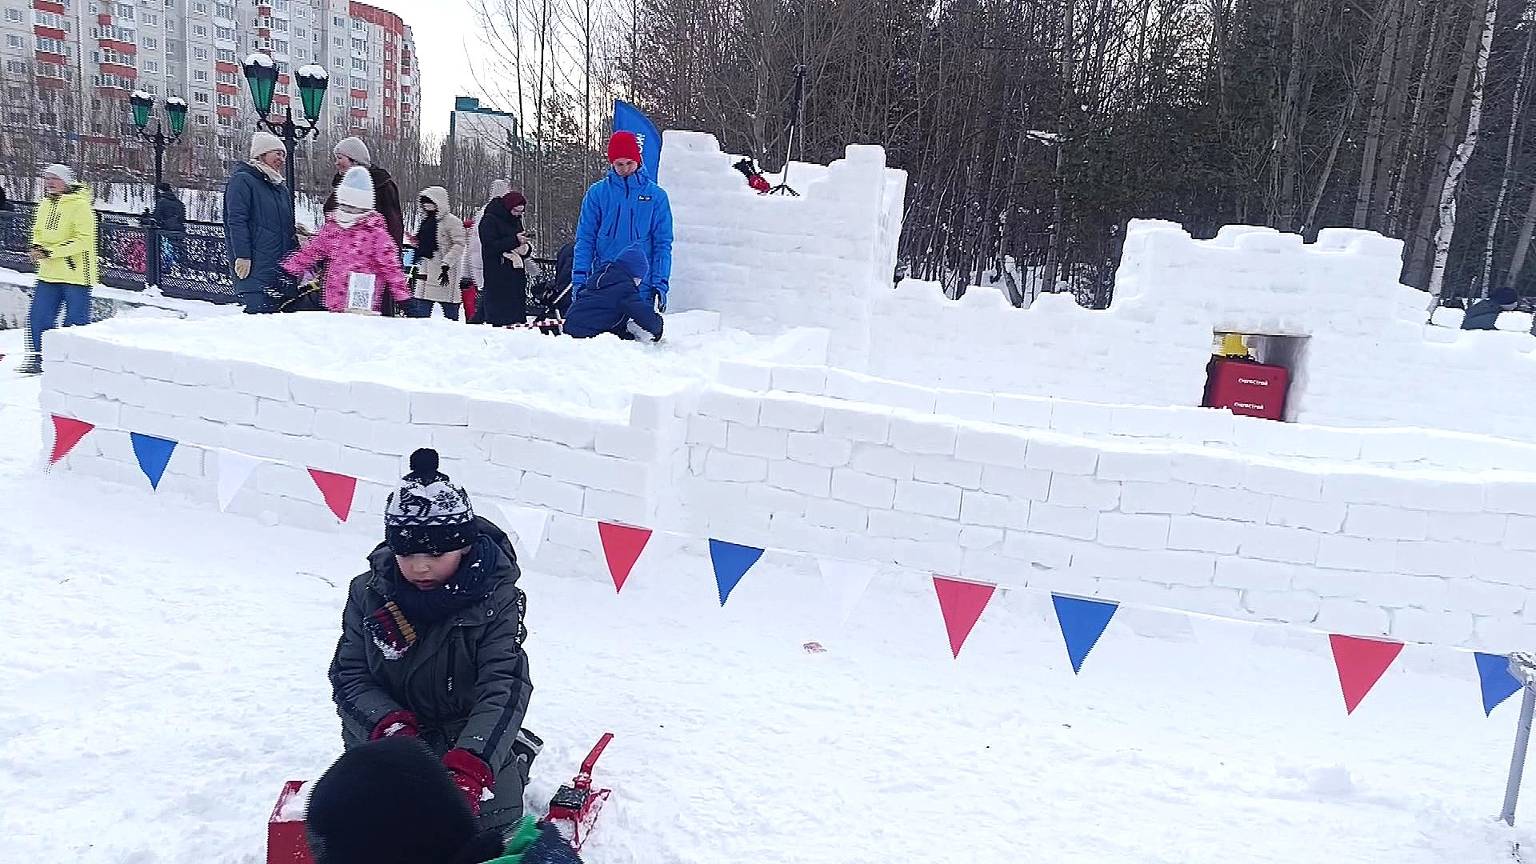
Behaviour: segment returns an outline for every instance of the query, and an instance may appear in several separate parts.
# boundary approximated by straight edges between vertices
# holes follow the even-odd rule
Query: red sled
[[[267,844],[267,864],[313,864],[307,841],[306,828],[306,814],[307,804],[302,791],[305,784],[301,781],[287,781],[269,818]]]
[[[562,785],[552,798],[544,821],[554,824],[574,849],[579,851],[591,834],[603,805],[611,794],[611,789],[592,787],[592,773],[597,761],[613,738],[613,733],[607,732],[601,737],[582,763],[580,771],[569,785]]]

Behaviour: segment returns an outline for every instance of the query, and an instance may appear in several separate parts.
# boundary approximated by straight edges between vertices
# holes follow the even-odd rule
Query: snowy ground
[[[544,801],[604,729],[617,733],[597,772],[618,791],[586,858],[593,864],[761,862],[1212,862],[1509,862],[1511,841],[1536,836],[1495,823],[1517,708],[1513,699],[1484,719],[1468,656],[1410,647],[1352,717],[1345,717],[1325,639],[1310,633],[1121,612],[1075,678],[1042,597],[1020,592],[993,600],[958,661],[951,659],[931,587],[917,574],[880,577],[846,626],[838,626],[810,572],[769,554],[720,609],[707,560],[658,537],[618,597],[610,582],[526,568],[536,695],[528,723],[548,740],[528,799]],[[13,376],[15,333],[0,336],[0,559],[8,564],[0,595],[8,619],[0,634],[0,863],[203,864],[262,861],[266,817],[284,780],[317,776],[340,749],[325,676],[348,578],[359,570],[368,545],[330,534],[267,526],[139,489],[39,470],[37,381]],[[806,653],[806,640],[824,643],[827,653]]]

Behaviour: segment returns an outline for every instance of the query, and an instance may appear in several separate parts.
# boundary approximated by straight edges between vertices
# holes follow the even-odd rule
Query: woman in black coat
[[[484,270],[484,284],[481,288],[478,313],[485,323],[494,326],[522,326],[526,324],[527,276],[524,263],[532,251],[522,220],[527,204],[523,194],[515,190],[489,203],[477,228]]]

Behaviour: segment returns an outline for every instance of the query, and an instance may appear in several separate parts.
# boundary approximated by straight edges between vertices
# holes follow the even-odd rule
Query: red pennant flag
[[[357,481],[355,477],[309,468],[309,473],[331,511],[343,522],[347,521],[352,505]]]
[[[600,537],[604,552],[617,593],[621,591],[633,567],[652,535],[652,530],[607,522],[599,522],[598,526]]]
[[[934,575],[933,581],[954,657],[958,657],[964,643],[995,591],[996,585],[950,579]]]
[[[1404,647],[1402,642],[1338,635],[1330,635],[1329,637],[1347,713],[1351,714],[1391,665]]]
[[[51,415],[55,431],[55,439],[49,461],[50,466],[57,463],[66,456],[86,434],[95,428],[93,424],[81,420],[55,415]]]

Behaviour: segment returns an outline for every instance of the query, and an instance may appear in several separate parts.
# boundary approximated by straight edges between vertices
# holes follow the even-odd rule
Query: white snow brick
[[[1221,519],[1255,523],[1264,523],[1272,500],[1266,496],[1244,490],[1202,486],[1196,490],[1193,512],[1198,515]]]
[[[350,385],[351,393],[350,404],[355,412],[370,419],[404,423],[410,421],[410,395],[407,391],[386,385],[367,382],[354,382]],[[285,381],[283,399],[288,398],[286,392],[287,386]],[[251,392],[237,385],[237,389],[247,392]]]
[[[1245,528],[1238,552],[1241,557],[1295,564],[1312,564],[1316,562],[1322,535],[1302,529],[1267,525],[1250,525]]]
[[[1098,451],[1089,447],[1040,440],[1036,439],[1029,442],[1024,463],[1026,467],[1044,470],[1059,474],[1069,474],[1092,475],[1097,465]]]
[[[1177,515],[1190,514],[1193,509],[1196,487],[1186,483],[1176,482],[1128,482],[1121,484],[1119,508],[1124,513],[1164,514]]]
[[[1536,553],[1506,550],[1488,547],[1477,547],[1473,554],[1474,558],[1475,576],[1479,580],[1526,587],[1536,587]]]
[[[939,390],[937,396],[934,413],[948,416],[963,420],[989,422],[994,418],[994,396],[990,393],[948,390]]]
[[[1521,614],[1531,593],[1525,587],[1475,580],[1458,580],[1453,586],[1447,585],[1449,597],[1456,608],[1469,611],[1476,615],[1507,617]]]
[[[595,443],[597,423],[593,418],[557,411],[534,409],[530,411],[530,437],[555,442],[574,449],[591,449]],[[415,405],[413,401],[413,422],[415,422]]]
[[[992,549],[1000,547],[1006,534],[1003,529],[998,528],[974,526],[965,526],[961,528],[958,542],[962,549],[975,550]]]
[[[1242,539],[1246,523],[1193,516],[1178,515],[1171,518],[1168,544],[1170,549],[1209,552],[1219,554],[1235,554]]]
[[[1149,550],[1166,548],[1169,537],[1169,517],[1154,515],[1130,515],[1115,513],[1105,513],[1099,517],[1097,541],[1111,547]]]
[[[888,409],[873,409],[866,407],[829,406],[825,410],[823,430],[825,434],[840,438],[879,444],[886,443],[889,437],[892,417]]]
[[[762,484],[748,484],[747,489],[747,501],[750,506],[761,509],[773,515],[781,514],[799,516],[804,514],[806,497],[791,491]]]
[[[1349,504],[1344,526],[1344,533],[1357,537],[1393,540],[1424,540],[1427,536],[1429,519],[1427,514],[1421,511],[1413,511],[1387,506],[1360,504]]]
[[[1493,513],[1471,514],[1459,513],[1436,514],[1431,518],[1429,528],[1429,540],[1491,544],[1499,544],[1506,533],[1509,516]]]
[[[910,480],[898,480],[893,506],[896,510],[948,519],[958,519],[960,514],[962,490],[954,487]]]
[[[687,443],[707,445],[711,447],[723,449],[727,447],[727,422],[722,419],[695,414],[690,416],[687,421]]]
[[[676,421],[678,408],[675,397],[667,395],[636,393],[631,395],[629,419],[629,425],[636,429],[659,431],[672,428]]]
[[[816,432],[820,430],[823,422],[825,409],[823,405],[805,400],[770,395],[763,398],[760,411],[759,424],[765,427],[802,432]]]
[[[760,393],[768,391],[771,387],[771,378],[772,368],[761,364],[727,360],[719,363],[718,370],[718,380],[722,385],[745,391]]]
[[[1321,600],[1319,611],[1315,619],[1316,626],[1331,633],[1372,637],[1388,635],[1390,631],[1390,616],[1387,609],[1369,602],[1351,599],[1326,597]]]
[[[1071,567],[1076,550],[1090,548],[1071,539],[1041,534],[1007,530],[1005,534],[1003,554],[1040,569],[1051,570],[1062,570]]]
[[[486,440],[487,433],[482,433],[463,426],[445,426],[433,425],[418,427],[420,432],[430,432],[430,446],[439,451],[445,465],[454,462],[463,463],[463,468],[443,469],[453,477],[475,469],[488,453],[489,446]]]
[[[1267,521],[1272,525],[1306,529],[1323,533],[1336,533],[1341,532],[1346,514],[1346,505],[1338,502],[1314,501],[1303,501],[1286,498],[1274,498],[1272,502]]]
[[[955,540],[935,541],[903,540],[893,540],[894,552],[891,561],[900,566],[940,573],[957,573],[963,565],[964,551]]]
[[[1397,546],[1397,571],[1412,575],[1450,577],[1470,577],[1475,575],[1475,548],[1469,544],[1431,541],[1402,541]]]
[[[746,425],[755,425],[758,421],[761,399],[755,395],[732,389],[725,389],[716,387],[704,390],[700,398],[698,412],[703,415]]]
[[[788,458],[796,462],[830,468],[842,467],[848,464],[853,451],[853,445],[851,441],[824,433],[802,433],[792,432],[788,434],[787,447]]]
[[[1527,551],[1536,550],[1536,518],[1524,516],[1508,516],[1505,530],[1502,540],[1502,545],[1509,549]]]
[[[871,508],[888,509],[893,506],[895,494],[895,481],[891,479],[872,475],[846,468],[833,469],[832,482],[832,498]]]
[[[1413,608],[1391,609],[1391,622],[1390,635],[1395,639],[1407,642],[1421,642],[1435,645],[1458,646],[1472,639],[1474,632],[1474,622],[1471,613],[1429,611]]]
[[[966,489],[979,489],[983,469],[980,464],[955,460],[947,456],[921,455],[914,458],[912,478],[920,481],[943,484]]]
[[[1157,550],[1136,553],[1131,566],[1119,573],[1127,575],[1134,575],[1149,582],[1190,587],[1210,586],[1213,582],[1216,559],[1213,555],[1194,552]]]
[[[1003,394],[996,394],[992,400],[992,419],[998,423],[1011,426],[1039,429],[1050,429],[1053,410],[1052,400],[1045,398]]]
[[[585,490],[578,486],[551,478],[544,475],[529,472],[524,474],[518,493],[520,501],[526,504],[543,507],[575,515],[582,515]]]
[[[1172,460],[1170,455],[1161,453],[1125,452],[1106,450],[1100,453],[1095,474],[1100,480],[1115,481],[1135,481],[1149,483],[1166,483],[1172,480]]]
[[[373,480],[383,483],[395,483],[402,474],[400,460],[397,456],[380,454],[347,446],[341,446],[334,471],[359,478]]]
[[[805,518],[811,525],[848,532],[861,533],[867,530],[869,511],[862,507],[842,501],[810,499],[806,503]]]
[[[870,511],[868,532],[870,536],[913,540],[924,542],[958,544],[961,526],[957,523],[940,518],[907,512],[877,509]]]
[[[658,432],[650,429],[641,429],[618,423],[601,423],[596,426],[596,434],[594,448],[597,453],[640,462],[652,462],[660,457],[660,444]]]
[[[1119,505],[1120,491],[1120,484],[1116,482],[1108,482],[1085,476],[1058,473],[1052,475],[1049,492],[1046,500],[1051,503],[1067,506],[1082,507],[1103,511],[1113,510]]]
[[[771,376],[772,389],[808,395],[825,395],[827,387],[827,368],[823,366],[779,366],[773,368]]]
[[[1263,561],[1232,557],[1223,557],[1215,563],[1214,584],[1224,587],[1270,591],[1284,591],[1291,588],[1296,567],[1271,561]]]
[[[531,428],[531,420],[529,408],[523,404],[498,400],[468,399],[466,415],[467,424],[470,428],[485,432],[504,433],[521,436],[528,436]]]
[[[831,485],[831,472],[829,468],[803,464],[789,461],[775,461],[769,464],[767,482],[772,486],[793,491],[805,495],[823,498],[829,497]]]
[[[352,401],[351,383],[299,375],[290,378],[289,385],[293,402],[316,408],[335,410],[351,410]]]
[[[277,401],[266,399],[258,399],[256,425],[260,427],[281,433],[302,436],[312,434],[315,417],[315,409],[294,404],[287,401]]]
[[[241,361],[230,361],[231,373],[231,386],[238,391],[269,400],[287,402],[291,399],[290,382],[293,376],[288,371]],[[358,398],[354,391],[354,399]]]
[[[209,388],[200,391],[199,406],[195,414],[206,419],[223,423],[253,425],[255,421],[258,404],[258,398],[234,390]],[[345,414],[340,416],[356,417],[359,415]]]
[[[1199,486],[1206,486],[1233,489],[1239,486],[1243,476],[1242,463],[1234,459],[1191,453],[1176,453],[1171,457],[1173,478]]]
[[[1266,591],[1250,589],[1243,591],[1243,608],[1253,616],[1261,619],[1292,623],[1311,623],[1319,613],[1321,606],[1321,597],[1310,592],[1293,590],[1281,592]]]
[[[137,432],[179,441],[187,439],[184,433],[185,422],[181,417],[161,411],[133,406],[123,406],[119,415],[126,432]]]
[[[1075,507],[1070,507],[1045,503],[1031,504],[1029,518],[1029,530],[1032,532],[1092,541],[1096,537],[1100,513],[1094,509]]]
[[[787,432],[782,429],[774,429],[740,425],[733,422],[728,424],[727,450],[738,455],[763,457],[772,460],[782,460],[787,458]]]
[[[886,446],[859,444],[854,447],[849,466],[858,471],[895,480],[909,480],[914,476],[916,457],[912,454]]]
[[[865,383],[865,400],[924,415],[932,415],[936,406],[937,392],[931,389],[902,382],[880,379],[873,379]]]
[[[584,494],[582,516],[594,519],[618,522],[633,525],[644,525],[649,523],[653,514],[645,498],[605,490],[587,489]]]
[[[955,425],[930,417],[918,417],[896,414],[890,420],[889,441],[892,447],[909,453],[947,455],[955,455],[957,429]]]
[[[1536,483],[1489,482],[1484,486],[1485,502],[1484,510],[1492,513],[1536,516]]]
[[[1069,434],[1103,434],[1112,428],[1114,409],[1109,405],[1059,399],[1053,401],[1051,413],[1050,429]]]
[[[1020,500],[973,490],[967,490],[962,492],[960,521],[966,524],[1023,530],[1028,528],[1029,500]]]
[[[340,413],[336,411],[318,410],[315,415],[313,433],[315,437],[360,449],[372,450],[374,439],[374,422],[355,414]]]
[[[705,460],[705,477],[714,480],[737,482],[758,482],[768,479],[768,460],[758,457],[741,455],[719,450],[711,450]]]
[[[1245,471],[1241,486],[1248,491],[1304,501],[1322,501],[1323,476],[1317,473],[1264,464],[1249,464]]]
[[[983,468],[981,483],[981,490],[992,494],[1038,501],[1046,501],[1052,480],[1052,474],[1048,471],[988,465]]]
[[[1317,563],[1320,567],[1381,572],[1391,572],[1397,560],[1397,542],[1392,540],[1372,539],[1339,535],[1323,535],[1320,541]]]
[[[983,429],[962,425],[957,432],[954,454],[959,459],[991,465],[1023,467],[1029,439],[1018,433],[992,429]]]

